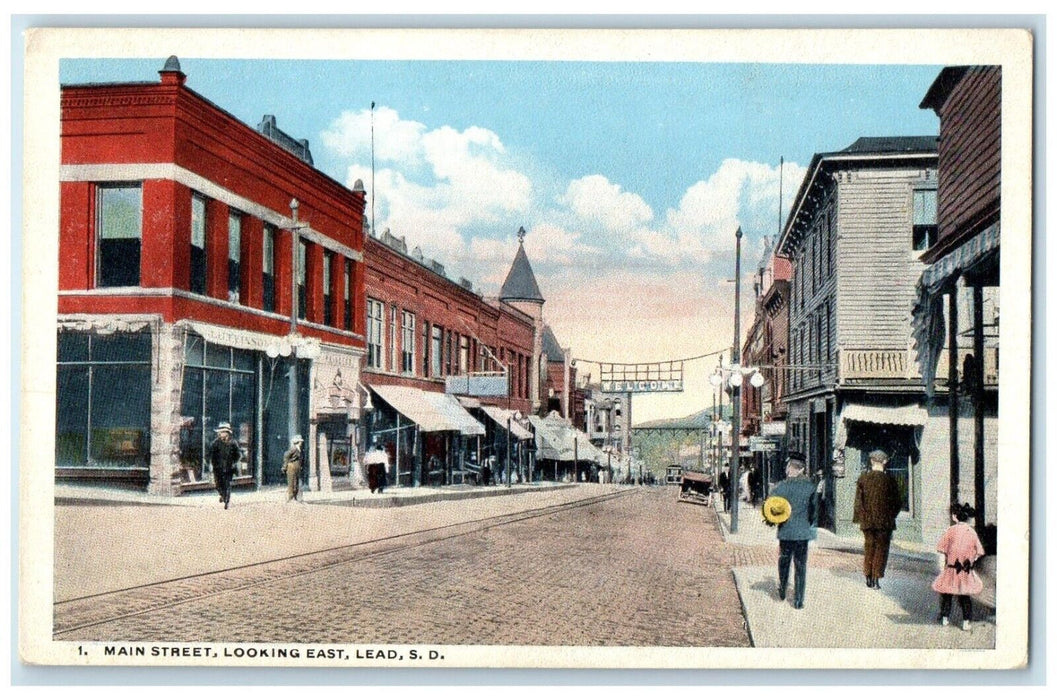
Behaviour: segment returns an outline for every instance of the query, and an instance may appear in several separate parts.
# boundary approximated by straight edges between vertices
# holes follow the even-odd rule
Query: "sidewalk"
[[[535,482],[511,485],[479,486],[390,487],[383,493],[371,493],[367,488],[326,492],[302,490],[301,499],[304,503],[331,504],[372,508],[395,507],[449,500],[503,496],[524,493],[536,493],[572,487],[572,483]],[[196,491],[176,496],[152,495],[140,490],[94,485],[68,484],[56,484],[54,494],[56,505],[93,505],[112,504],[135,505],[159,505],[185,507],[215,507],[218,497],[215,490]],[[272,485],[254,489],[233,489],[232,504],[284,503],[286,499],[286,485]]]
[[[740,503],[737,533],[730,533],[730,513],[715,511],[726,542],[744,546],[774,546],[774,563],[767,566],[740,566],[732,569],[754,647],[841,648],[921,648],[984,649],[995,648],[995,620],[993,607],[975,597],[971,631],[960,630],[961,615],[955,602],[951,627],[941,627],[936,621],[939,610],[939,596],[930,588],[937,566],[935,555],[915,543],[894,542],[881,591],[866,588],[860,569],[839,565],[820,565],[820,554],[862,554],[862,539],[838,537],[830,531],[819,529],[818,539],[812,542],[809,555],[805,607],[800,610],[793,609],[790,594],[785,602],[777,598],[777,548],[775,531],[764,523],[757,508]],[[792,593],[793,576],[791,571],[789,585]]]

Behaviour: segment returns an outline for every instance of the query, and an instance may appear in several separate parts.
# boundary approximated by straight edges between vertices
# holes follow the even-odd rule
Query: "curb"
[[[511,487],[507,489],[498,489],[486,491],[461,491],[461,492],[400,495],[385,496],[373,498],[329,499],[313,499],[309,502],[314,504],[343,506],[361,508],[382,508],[407,506],[444,501],[451,501],[504,496],[527,493],[539,493],[563,489],[571,488],[573,484],[557,484],[552,486],[538,487]]]

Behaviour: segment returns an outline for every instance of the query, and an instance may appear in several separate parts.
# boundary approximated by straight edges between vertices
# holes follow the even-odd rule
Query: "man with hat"
[[[797,609],[803,609],[806,586],[806,571],[809,542],[817,537],[818,496],[816,487],[806,475],[804,454],[790,451],[786,469],[787,478],[777,484],[764,504],[764,516],[768,523],[778,525],[777,537],[779,542],[778,572],[779,576],[779,599],[785,600],[791,562],[794,566],[795,573],[793,606]]]
[[[232,428],[228,422],[221,422],[215,430],[217,436],[210,447],[210,461],[213,470],[215,485],[225,509],[229,508],[231,482],[236,466],[241,459],[241,450],[233,437]]]
[[[287,502],[297,499],[300,493],[299,482],[299,478],[303,459],[302,454],[303,437],[298,433],[291,440],[291,446],[285,453],[283,459],[283,468],[286,475],[288,488],[287,493],[288,498]]]
[[[894,477],[884,470],[890,457],[882,450],[876,449],[869,454],[870,469],[862,473],[857,481],[852,522],[859,524],[864,536],[864,558],[863,569],[867,587],[880,589],[880,580],[884,575],[888,557],[892,532],[896,527],[896,518],[902,507],[902,498],[898,484]]]

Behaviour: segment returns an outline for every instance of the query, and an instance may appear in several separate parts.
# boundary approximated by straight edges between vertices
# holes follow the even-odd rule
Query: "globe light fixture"
[[[757,370],[752,375],[750,378],[750,384],[754,387],[758,389],[764,385],[766,381],[764,376]]]
[[[732,372],[729,378],[729,384],[733,387],[740,387],[743,381],[743,377],[740,371],[740,368],[737,368],[737,370]]]

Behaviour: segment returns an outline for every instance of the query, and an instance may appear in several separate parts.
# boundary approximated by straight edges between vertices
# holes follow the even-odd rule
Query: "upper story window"
[[[333,261],[333,253],[329,251],[324,251],[323,256],[323,323],[328,326],[333,326],[332,294],[331,290],[332,282],[331,269]]]
[[[390,307],[389,339],[389,367],[390,371],[397,372],[397,335],[399,326],[398,321],[398,310],[395,305]]]
[[[263,310],[272,312],[276,311],[275,294],[275,246],[276,228],[270,224],[264,224],[263,231],[262,286],[263,297],[262,304]]]
[[[298,241],[297,270],[297,315],[299,319],[305,319],[307,312],[307,244],[304,240],[299,238]]]
[[[367,366],[376,369],[381,369],[382,363],[384,312],[384,304],[378,300],[367,299]]]
[[[205,198],[197,194],[193,194],[191,202],[190,292],[206,295],[207,265],[206,234],[207,228],[207,203]]]
[[[228,300],[238,304],[240,300],[240,273],[242,216],[239,212],[229,212],[228,226]]]
[[[96,265],[97,271],[97,287],[139,286],[140,281],[140,267],[142,232],[142,196],[140,184],[130,185],[101,185],[97,191],[97,219],[98,253]]]
[[[469,336],[459,336],[458,370],[459,374],[466,374],[469,370]]]
[[[913,223],[912,246],[914,251],[926,251],[935,244],[938,230],[937,221],[937,193],[935,189],[916,189],[913,193]]]
[[[415,314],[406,310],[402,312],[402,323],[401,354],[402,360],[401,367],[401,371],[406,374],[414,374],[415,364],[414,365],[416,329],[416,325]]]
[[[442,347],[443,329],[438,326],[434,325],[432,329],[430,352],[431,366],[431,376],[436,377],[442,376]]]
[[[352,331],[352,316],[351,293],[351,282],[352,274],[351,270],[352,262],[346,260],[344,266],[344,313],[343,326],[346,331]]]

